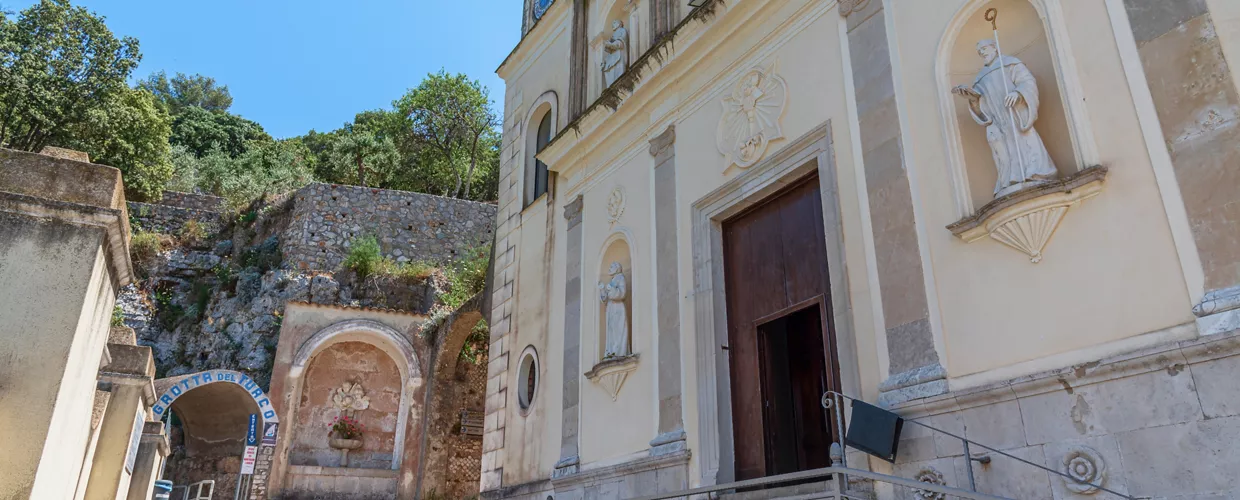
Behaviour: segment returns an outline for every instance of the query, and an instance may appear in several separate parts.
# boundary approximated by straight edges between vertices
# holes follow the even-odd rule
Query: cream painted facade
[[[133,273],[128,251],[129,229],[119,170],[86,162],[0,149],[0,284],[0,331],[0,399],[6,403],[0,410],[0,497],[42,499],[148,499],[169,450],[163,425],[152,419],[154,364],[150,348],[137,346],[133,330],[109,328],[117,291],[132,281]]]
[[[735,433],[728,324],[729,280],[723,249],[727,224],[804,176],[817,174],[829,273],[828,298],[839,391],[955,431],[1059,470],[1065,447],[1089,443],[1107,458],[1111,485],[1135,495],[1238,494],[1240,483],[1227,475],[1184,479],[1184,466],[1160,453],[1186,460],[1212,450],[1200,436],[1238,435],[1240,394],[1224,382],[1240,373],[1240,209],[1238,77],[1240,52],[1240,7],[1226,0],[847,0],[728,1],[614,0],[539,2],[527,1],[523,39],[497,72],[507,81],[482,490],[495,498],[625,498],[737,480],[737,454]],[[1063,179],[1101,175],[1104,180],[991,204],[995,174],[985,134],[950,87],[971,81],[981,65],[974,44],[993,35],[982,13],[997,7],[1004,53],[1024,60],[1038,81],[1042,104],[1037,126]],[[632,350],[638,360],[613,397],[611,386],[586,376],[602,363],[604,330],[596,287],[613,261],[623,261],[628,283]],[[1037,260],[987,234],[1004,216],[1053,199],[1072,199]],[[869,459],[869,467],[907,477],[933,465],[954,485],[964,484],[961,451],[909,430],[896,466]],[[998,463],[979,472],[979,491],[1018,498],[1072,498],[1059,477]],[[751,74],[767,82],[755,113],[772,118],[753,152],[721,130]],[[617,18],[629,29],[631,69],[609,90],[602,89],[601,49]],[[980,239],[968,242],[946,227],[979,214]],[[551,171],[548,192],[535,197],[536,155]],[[1240,453],[1211,453],[1217,471],[1240,466]],[[539,152],[538,128],[549,113],[552,140]],[[905,498],[910,492],[879,485],[879,498]],[[526,357],[534,359],[535,377],[526,377]],[[519,395],[533,382],[532,401]]]

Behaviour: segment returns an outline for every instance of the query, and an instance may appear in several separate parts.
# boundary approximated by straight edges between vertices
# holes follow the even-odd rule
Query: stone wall
[[[1240,451],[1231,444],[1240,439],[1240,387],[1234,382],[1240,372],[1240,330],[1156,347],[1095,362],[902,404],[896,409],[903,415],[1065,473],[1065,464],[1075,460],[1076,472],[1103,471],[1106,473],[1082,478],[1101,481],[1103,487],[1145,498],[1235,498],[1240,492]],[[917,426],[905,425],[894,473],[902,477],[919,477],[931,469],[942,474],[948,486],[969,487],[961,442]],[[1064,479],[991,452],[988,465],[973,464],[979,492],[1011,498],[1087,498],[1067,485]],[[910,492],[896,492],[895,498],[911,498]],[[1115,498],[1101,493],[1096,498]]]
[[[193,220],[201,224],[208,234],[217,233],[224,225],[224,215],[220,212],[160,204],[153,204],[134,202],[129,202],[128,207],[131,219],[137,226],[136,230],[174,235],[179,235],[187,222]]]
[[[226,199],[221,197],[216,196],[196,194],[173,191],[164,191],[161,199],[159,203],[161,205],[178,207],[213,212],[222,212],[226,210]]]
[[[384,255],[400,262],[419,260],[434,262],[448,261],[463,255],[468,249],[489,243],[492,239],[496,209],[495,205],[410,192],[325,184],[312,184],[294,193],[294,216],[283,238],[285,265],[295,269],[336,270],[343,262],[353,239],[370,235],[379,239]]]

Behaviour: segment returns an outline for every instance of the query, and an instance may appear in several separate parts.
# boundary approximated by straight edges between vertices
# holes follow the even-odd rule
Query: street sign
[[[251,414],[249,417],[249,422],[246,437],[246,446],[257,446],[258,444],[257,424],[258,414]]]
[[[272,422],[268,422],[264,424],[264,430],[262,438],[262,446],[276,446],[277,442],[278,423]]]
[[[246,446],[243,458],[240,474],[245,475],[251,475],[254,473],[258,452],[258,446]]]

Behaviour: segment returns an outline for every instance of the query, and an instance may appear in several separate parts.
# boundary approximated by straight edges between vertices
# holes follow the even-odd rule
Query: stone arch
[[[234,494],[251,413],[259,416],[261,420],[256,430],[261,433],[268,423],[277,424],[278,419],[270,400],[257,383],[242,373],[229,370],[210,370],[155,381],[155,389],[161,394],[152,409],[157,419],[169,418],[169,422],[179,424],[171,427],[172,442],[177,451],[170,458],[165,470],[166,477],[178,484],[188,484],[203,480],[212,479],[216,481],[216,495],[230,497]],[[175,420],[171,420],[170,414],[175,415]]]
[[[364,343],[379,349],[395,363],[400,376],[401,383],[393,450],[390,468],[399,471],[405,455],[406,439],[414,390],[422,385],[422,369],[414,346],[403,333],[385,324],[371,320],[355,319],[337,322],[320,330],[303,342],[297,349],[289,370],[289,377],[293,382],[294,386],[288,415],[297,415],[303,398],[307,367],[315,357],[336,345],[353,342]],[[288,422],[286,433],[290,436],[298,432],[294,422]]]
[[[460,354],[473,330],[483,319],[481,308],[483,296],[479,294],[467,301],[447,318],[435,331],[435,351],[429,375],[430,383],[425,396],[424,429],[417,491],[424,495],[432,489],[449,498],[467,498],[477,495],[481,470],[482,441],[480,436],[466,435],[461,420],[461,410],[482,414],[485,409],[487,370],[487,355],[484,350],[478,365],[465,365],[461,363]]]
[[[539,161],[536,156],[540,149],[540,141],[539,132],[544,120],[548,120],[549,135],[541,138],[543,147],[553,138],[559,129],[559,120],[558,97],[555,91],[546,91],[532,103],[525,119],[522,140],[524,154],[522,163],[523,195],[523,207],[532,203],[542,193],[536,193],[536,185],[540,175],[545,176],[546,190],[550,190],[550,175],[547,171],[547,166]]]
[[[995,172],[983,128],[973,124],[964,101],[951,94],[951,88],[959,84],[971,82],[980,64],[975,55],[975,44],[982,39],[993,38],[990,24],[981,17],[987,8],[996,7],[1000,12],[999,25],[1004,54],[1021,58],[1035,75],[1042,97],[1036,126],[1062,176],[1098,164],[1098,156],[1068,40],[1066,25],[1058,3],[1044,0],[969,0],[960,8],[947,26],[939,44],[935,67],[942,118],[958,216],[966,216],[991,199]]]

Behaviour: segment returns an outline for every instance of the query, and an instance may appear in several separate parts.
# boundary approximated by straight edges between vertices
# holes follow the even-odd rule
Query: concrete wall
[[[0,342],[0,379],[7,380],[0,389],[0,399],[16,402],[0,408],[0,497],[74,498],[81,474],[89,472],[92,410],[96,394],[96,381],[108,338],[108,325],[118,288],[133,279],[125,244],[128,237],[120,173],[112,168],[0,149],[0,232],[6,236],[0,247],[0,299],[7,305],[0,309],[0,322],[5,332]]]
[[[296,269],[336,270],[348,255],[349,244],[358,237],[373,236],[380,242],[384,256],[400,262],[419,260],[437,263],[465,256],[466,251],[491,241],[494,228],[495,207],[488,204],[410,192],[325,184],[313,184],[295,192],[293,218],[282,238],[285,263]]]

